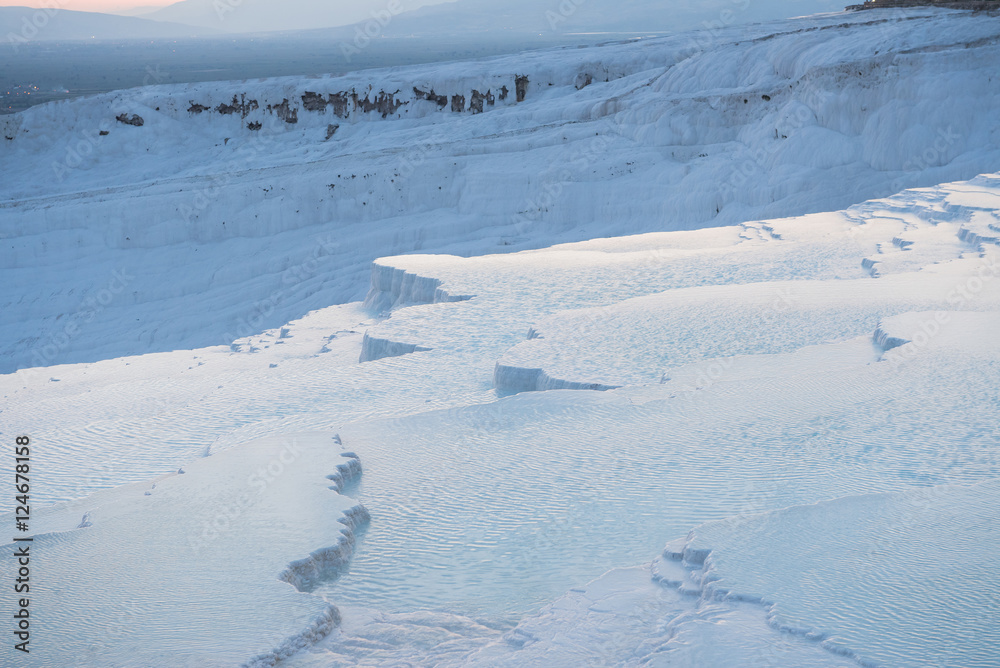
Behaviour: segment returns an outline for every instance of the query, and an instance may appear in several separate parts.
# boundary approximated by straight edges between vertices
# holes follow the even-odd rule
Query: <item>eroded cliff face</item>
[[[267,106],[267,111],[274,114],[278,118],[289,124],[294,124],[298,122],[298,108],[290,104],[288,99],[284,98],[280,104]]]
[[[440,95],[436,94],[433,88],[429,91],[423,91],[414,86],[413,92],[417,100],[427,100],[433,102],[443,109],[448,103],[448,95]]]
[[[528,77],[524,75],[519,75],[515,77],[516,98],[517,102],[521,102],[525,100],[527,93],[529,81]]]
[[[431,86],[412,85],[410,94],[398,88],[390,91],[372,84],[359,91],[357,87],[335,91],[307,90],[293,97],[282,95],[280,102],[267,102],[251,97],[246,92],[234,93],[230,101],[217,103],[207,100],[189,100],[187,111],[190,116],[226,116],[237,115],[246,121],[245,126],[250,131],[259,131],[269,116],[289,124],[297,124],[303,114],[333,117],[340,120],[359,119],[366,115],[374,115],[381,118],[400,117],[411,109],[424,105],[420,110],[425,113],[429,107],[433,112],[478,114],[485,112],[499,103],[519,103],[527,99],[530,81],[528,76],[519,74],[500,77],[490,86],[478,84],[465,90],[454,90],[444,93]],[[339,123],[328,123],[328,139],[332,137]],[[513,101],[508,102],[512,89],[515,93]]]
[[[474,89],[472,93],[470,108],[471,113],[482,113],[484,110],[484,104],[491,106],[495,106],[495,96],[491,90],[487,90],[485,94],[479,91]]]
[[[262,81],[257,86],[250,82],[231,82],[218,84],[220,91],[208,86],[200,88],[200,93],[182,98],[185,102],[160,98],[147,106],[181,121],[198,119],[199,123],[224,122],[227,144],[233,130],[223,121],[228,117],[238,119],[241,130],[251,134],[259,133],[263,128],[302,125],[307,128],[318,127],[323,130],[322,140],[331,140],[344,123],[405,118],[408,113],[412,118],[438,114],[481,114],[499,106],[513,105],[525,101],[529,94],[531,81],[526,74],[509,74],[466,79],[454,78],[436,82],[419,81],[408,84],[395,79],[392,86],[375,82],[345,87],[343,81],[328,80],[329,89],[325,90],[318,84],[291,87],[283,80]],[[145,121],[124,103],[111,106],[109,121],[141,128]],[[5,137],[11,142],[15,139],[15,132],[8,132]]]
[[[220,103],[215,109],[216,112],[223,115],[239,114],[241,118],[245,118],[253,111],[257,110],[259,107],[258,101],[254,99],[246,100],[246,94],[240,94],[240,97],[234,95],[230,104]],[[191,110],[199,107],[203,110],[208,108],[192,102]]]
[[[136,114],[121,113],[116,118],[117,122],[136,127],[142,127],[144,124],[144,119]]]

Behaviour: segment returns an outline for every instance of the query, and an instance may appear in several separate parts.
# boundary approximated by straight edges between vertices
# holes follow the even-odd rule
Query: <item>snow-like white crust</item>
[[[0,119],[0,162],[11,166],[0,183],[0,270],[13,298],[0,303],[0,371],[232,343],[323,307],[364,298],[372,259],[417,251],[466,255],[513,251],[596,237],[734,224],[840,208],[912,187],[965,179],[996,169],[1000,138],[993,120],[1000,109],[1000,51],[997,22],[969,14],[927,9],[904,12],[864,12],[707,30],[578,49],[555,49],[474,61],[363,71],[349,75],[154,86],[43,105]],[[406,294],[371,297],[379,312],[403,300],[430,300],[435,287],[413,283]],[[578,90],[581,73],[592,76],[592,84]],[[998,234],[969,228],[979,239]],[[483,110],[469,109],[478,93]]]

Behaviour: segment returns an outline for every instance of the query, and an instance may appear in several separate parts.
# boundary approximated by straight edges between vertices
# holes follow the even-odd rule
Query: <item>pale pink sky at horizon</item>
[[[28,0],[0,0],[0,6],[54,7],[69,10],[79,11],[108,12],[121,11],[137,7],[161,7],[172,3],[176,0],[45,0],[41,2]]]

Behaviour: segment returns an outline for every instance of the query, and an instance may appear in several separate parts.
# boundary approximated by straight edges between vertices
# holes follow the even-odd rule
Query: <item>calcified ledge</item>
[[[395,267],[380,264],[376,261],[372,264],[371,285],[364,302],[364,306],[382,314],[398,307],[416,304],[427,304],[463,301],[472,299],[472,295],[452,295],[441,287],[442,283],[439,279],[417,275]]]
[[[348,483],[361,478],[362,470],[360,459],[354,452],[343,452],[342,456],[348,458],[345,462],[336,466],[338,472],[325,476],[334,483],[330,488],[341,494]],[[335,439],[339,445],[341,443],[339,435]]]
[[[287,639],[278,647],[268,653],[257,656],[242,664],[242,668],[270,668],[277,665],[278,661],[284,660],[313,645],[327,637],[341,622],[341,617],[338,609],[331,604],[324,612],[315,618],[307,629],[301,633]]]
[[[663,587],[674,589],[684,595],[700,601],[725,601],[760,606],[764,611],[767,625],[777,632],[797,636],[817,643],[820,647],[834,655],[842,657],[866,668],[875,668],[875,664],[868,661],[857,652],[832,638],[829,633],[816,628],[793,626],[779,621],[774,602],[766,597],[736,592],[718,585],[714,573],[713,550],[704,548],[694,548],[689,544],[694,536],[690,535],[685,539],[677,540],[667,544],[660,556],[653,561],[651,568],[652,580]]]
[[[442,283],[439,279],[417,275],[398,268],[374,262],[372,267],[370,288],[364,302],[365,307],[381,314],[385,314],[394,309],[419,304],[432,304],[472,300],[473,295],[452,295],[441,287]],[[359,362],[367,362],[419,352],[425,352],[432,349],[417,344],[395,341],[370,335],[366,332],[363,339]]]
[[[388,339],[373,337],[366,332],[363,338],[362,345],[362,350],[360,355],[359,362],[366,362],[373,361],[389,357],[395,357],[410,354],[416,352],[425,352],[432,349],[415,344],[411,344],[392,341]]]
[[[572,381],[550,377],[543,368],[533,368],[505,365],[498,362],[495,366],[494,375],[494,386],[499,392],[512,393],[565,389],[574,390],[588,390],[605,391],[619,388],[619,385],[613,385]],[[872,336],[873,344],[883,353],[910,343],[910,340],[893,336],[883,329],[883,323],[879,323]],[[537,332],[531,328],[528,338],[535,338]]]
[[[884,330],[881,322],[873,334],[873,343],[884,353],[904,345],[911,342],[909,340],[893,336]]]
[[[494,388],[503,393],[518,393],[522,392],[566,389],[571,390],[581,390],[604,391],[616,389],[622,386],[597,383],[578,382],[550,377],[542,368],[533,368],[505,365],[498,362],[495,366],[494,373]],[[541,334],[532,326],[527,333],[527,340],[541,338]]]
[[[1000,246],[1000,236],[992,236],[982,235],[963,227],[959,231],[958,235],[960,240],[975,247],[980,254],[985,253],[984,245],[996,245]],[[996,227],[989,225],[990,229],[996,231]]]
[[[335,545],[314,551],[308,557],[290,563],[279,579],[290,584],[300,591],[309,591],[324,577],[329,576],[346,566],[353,554],[356,543],[356,530],[370,522],[370,514],[363,505],[358,504],[345,512],[345,516],[339,520],[345,527]]]
[[[566,389],[571,390],[588,390],[605,391],[615,389],[622,386],[570,381],[551,377],[542,369],[510,366],[497,363],[494,372],[494,386],[499,392],[510,393]]]
[[[363,505],[359,504],[347,510],[339,522],[345,525],[335,545],[314,551],[308,557],[293,562],[279,575],[279,579],[292,585],[300,592],[307,592],[323,577],[328,577],[346,567],[355,550],[357,530],[370,522],[370,514]],[[335,605],[329,605],[324,612],[317,616],[302,632],[288,638],[270,652],[256,656],[243,664],[244,668],[258,668],[271,667],[327,637],[341,622],[341,615]],[[339,494],[347,483],[360,478],[362,471],[360,460],[356,454],[346,451],[343,455],[349,459],[337,467],[337,472],[326,477],[335,483],[330,488]]]

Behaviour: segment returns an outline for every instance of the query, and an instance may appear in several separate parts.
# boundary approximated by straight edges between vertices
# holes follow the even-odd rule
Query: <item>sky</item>
[[[7,6],[54,7],[69,10],[113,13],[122,12],[132,14],[141,12],[132,10],[147,8],[152,10],[172,4],[177,0],[34,0],[0,0],[0,7]],[[321,4],[332,7],[342,6],[346,9],[358,4],[357,0],[324,0]],[[435,1],[445,1],[443,0],[429,0],[419,4],[435,4]]]
[[[124,0],[0,0],[0,6],[58,7],[62,9],[80,11],[108,12],[125,11],[139,7],[157,8],[171,4],[173,0],[136,0],[132,2]]]
[[[572,28],[576,30],[677,30],[699,26],[707,21],[738,22],[768,20],[825,11],[840,11],[848,0],[589,0],[466,0],[450,12],[426,12],[403,23],[412,31],[439,32],[455,29],[470,31],[492,29],[503,20],[502,30],[518,30],[522,32],[560,32]],[[450,0],[188,0],[178,3],[174,0],[0,0],[0,7],[25,3],[79,11],[97,11],[135,16],[232,34],[336,27],[371,21],[374,17],[405,12],[427,5],[454,2]],[[378,33],[388,24],[379,19]]]

